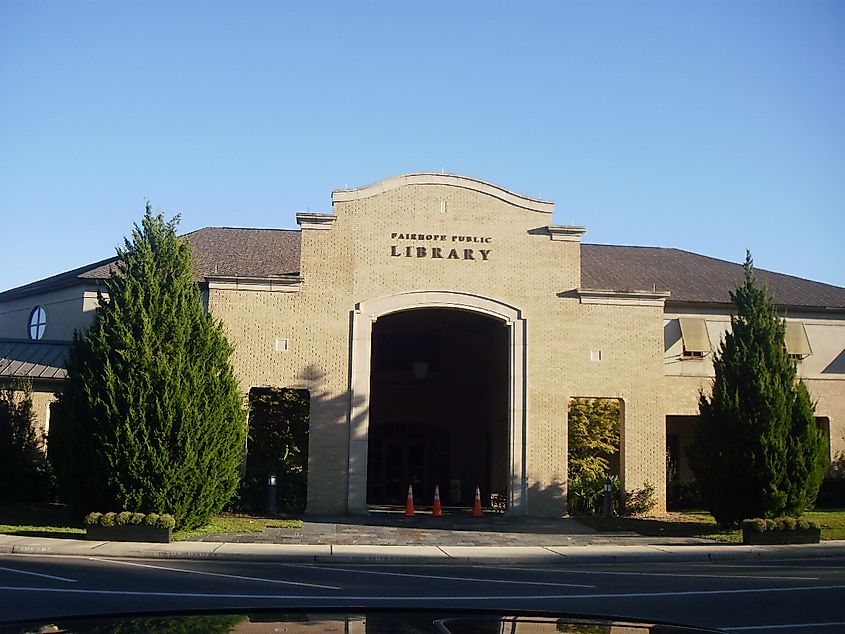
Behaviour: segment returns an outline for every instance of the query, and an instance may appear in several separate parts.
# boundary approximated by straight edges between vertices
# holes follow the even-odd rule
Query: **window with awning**
[[[699,358],[711,353],[711,346],[705,320],[701,318],[679,318],[679,320],[683,343],[683,356],[687,358]]]
[[[812,354],[812,351],[803,322],[786,321],[785,342],[786,349],[791,358],[802,359]]]

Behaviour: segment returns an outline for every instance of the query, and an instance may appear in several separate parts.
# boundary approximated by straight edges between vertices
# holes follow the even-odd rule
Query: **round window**
[[[46,328],[46,310],[41,306],[37,306],[31,311],[29,322],[29,338],[33,340],[39,340],[43,338]]]

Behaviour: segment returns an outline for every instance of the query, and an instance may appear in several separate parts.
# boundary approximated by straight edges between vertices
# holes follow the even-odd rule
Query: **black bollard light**
[[[266,510],[268,515],[276,515],[278,511],[277,500],[277,484],[275,475],[271,474],[268,478],[267,483],[267,499]]]
[[[609,519],[613,517],[612,492],[612,483],[608,475],[605,481],[604,486],[603,509],[603,516],[605,519]]]

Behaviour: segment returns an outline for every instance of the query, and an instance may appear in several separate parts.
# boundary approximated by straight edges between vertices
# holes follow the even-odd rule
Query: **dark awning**
[[[16,340],[0,340],[0,379],[28,378],[33,379],[63,379],[67,376],[64,364],[65,356],[70,344],[62,343],[50,343]]]

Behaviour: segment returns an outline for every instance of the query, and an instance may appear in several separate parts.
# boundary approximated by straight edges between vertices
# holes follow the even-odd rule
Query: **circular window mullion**
[[[46,331],[46,311],[42,306],[38,305],[30,313],[28,334],[31,340],[39,340],[43,338]]]

